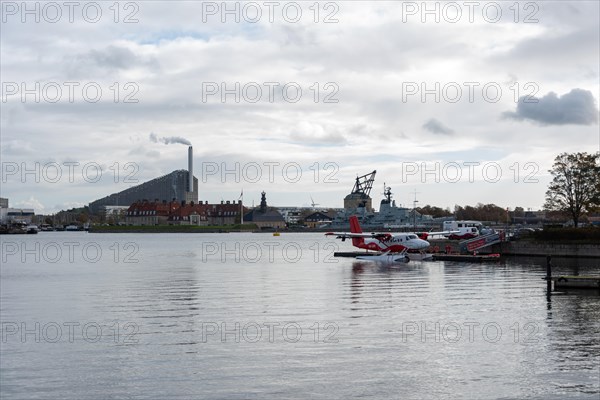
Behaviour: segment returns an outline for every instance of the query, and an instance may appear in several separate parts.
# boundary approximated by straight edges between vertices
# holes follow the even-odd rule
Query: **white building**
[[[287,224],[296,224],[301,218],[302,210],[303,212],[302,208],[294,207],[277,207],[278,211],[280,212],[284,219]]]
[[[31,225],[34,214],[34,209],[4,208],[3,206],[0,210],[0,220],[2,224],[7,224],[15,222],[23,222]]]
[[[126,215],[127,217],[127,212],[130,206],[124,206],[106,205],[100,207],[100,211],[103,215],[106,221],[112,223],[125,223]]]

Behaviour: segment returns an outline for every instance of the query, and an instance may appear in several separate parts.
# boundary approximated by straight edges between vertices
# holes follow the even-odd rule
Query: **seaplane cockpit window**
[[[409,234],[408,239],[415,239],[418,237],[415,235],[410,235]]]

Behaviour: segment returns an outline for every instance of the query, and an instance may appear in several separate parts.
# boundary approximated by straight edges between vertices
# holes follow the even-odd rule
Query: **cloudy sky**
[[[451,208],[456,204],[495,203],[504,207],[541,208],[553,159],[559,152],[599,151],[599,1],[477,2],[213,2],[141,1],[111,2],[40,3],[2,2],[1,47],[2,112],[1,121],[2,197],[9,197],[11,206],[34,207],[39,214],[79,205],[187,166],[187,141],[194,145],[194,174],[200,181],[200,200],[236,200],[243,189],[245,204],[259,203],[261,190],[267,191],[269,204],[307,206],[313,200],[322,206],[341,207],[343,198],[352,188],[355,176],[378,170],[372,196],[378,205],[384,183],[391,187],[399,204],[410,205],[416,193],[419,203]]]

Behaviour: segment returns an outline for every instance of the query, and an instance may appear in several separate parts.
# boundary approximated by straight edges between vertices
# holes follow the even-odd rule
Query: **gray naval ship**
[[[376,171],[372,172],[356,178],[352,192],[344,198],[344,209],[338,213],[332,222],[331,228],[340,229],[349,229],[349,217],[352,215],[357,215],[363,229],[370,230],[388,230],[393,229],[399,231],[423,230],[434,225],[434,221],[432,217],[428,215],[424,215],[416,211],[414,207],[411,209],[404,207],[398,207],[392,197],[391,187],[384,185],[384,197],[380,203],[379,211],[377,213],[372,207],[372,200],[370,194],[374,182]]]

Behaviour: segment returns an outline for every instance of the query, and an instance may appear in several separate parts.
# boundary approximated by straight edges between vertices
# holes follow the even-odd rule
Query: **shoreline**
[[[600,258],[600,244],[591,240],[576,240],[570,241],[566,240],[556,241],[549,240],[545,241],[539,240],[523,240],[504,242],[496,244],[480,251],[479,254],[486,254],[497,253],[504,257],[522,256],[543,257],[548,256],[570,258]],[[247,224],[242,230],[240,225],[226,226],[209,226],[205,227],[185,225],[178,226],[174,225],[152,226],[93,227],[89,232],[94,233],[141,233],[145,234],[158,233],[235,233],[243,232],[250,233],[261,233],[270,234],[276,230],[261,230],[255,225]],[[446,240],[434,239],[430,241],[432,250],[437,247],[439,251],[443,251],[446,246],[451,246],[451,252],[459,252],[459,242]],[[323,233],[331,230],[324,228],[314,228],[312,229],[288,229],[279,231],[284,237],[286,233]]]
[[[175,225],[141,226],[124,226],[118,227],[114,226],[104,227],[91,227],[89,233],[229,233],[238,232],[261,233],[271,233],[275,232],[286,233],[321,233],[330,232],[332,229],[322,228],[292,229],[287,228],[282,230],[270,229],[261,230],[255,224],[243,224],[243,230],[239,224],[238,225],[220,226]]]

